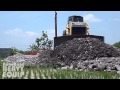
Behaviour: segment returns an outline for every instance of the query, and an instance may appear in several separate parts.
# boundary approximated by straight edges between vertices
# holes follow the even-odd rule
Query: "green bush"
[[[113,43],[113,46],[120,48],[120,41],[118,43],[117,41],[114,45]]]
[[[0,56],[0,61],[4,59],[5,57],[1,55]]]

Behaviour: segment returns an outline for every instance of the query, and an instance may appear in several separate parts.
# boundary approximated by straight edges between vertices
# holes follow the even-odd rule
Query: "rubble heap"
[[[62,67],[70,67],[85,70],[94,70],[95,67],[95,70],[99,70],[100,68],[104,68],[101,70],[105,70],[105,69],[109,71],[111,70],[110,68],[114,69],[112,68],[116,66],[114,65],[118,65],[119,67],[120,61],[120,50],[117,48],[111,45],[105,43],[94,38],[75,38],[75,39],[67,41],[58,46],[53,50],[46,51],[39,56],[39,60],[38,62],[42,64],[49,65],[56,65]],[[118,69],[114,68],[115,69],[117,70]]]

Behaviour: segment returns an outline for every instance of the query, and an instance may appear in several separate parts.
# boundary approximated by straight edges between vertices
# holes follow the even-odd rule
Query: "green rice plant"
[[[120,74],[118,74],[114,72],[97,71],[86,71],[72,70],[68,70],[54,69],[49,67],[49,68],[45,66],[38,65],[38,66],[25,67],[24,70],[24,76],[21,78],[6,78],[9,79],[120,79]],[[0,62],[0,79],[2,79],[2,63],[4,62]]]

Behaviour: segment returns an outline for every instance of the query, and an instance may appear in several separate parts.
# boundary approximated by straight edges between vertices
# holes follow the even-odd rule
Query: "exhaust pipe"
[[[55,10],[55,37],[57,37],[57,12]]]

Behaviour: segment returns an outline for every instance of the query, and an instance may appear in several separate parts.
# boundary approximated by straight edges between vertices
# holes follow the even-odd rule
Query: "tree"
[[[53,40],[50,40],[48,37],[47,32],[42,31],[42,36],[40,38],[36,38],[35,43],[35,44],[30,45],[31,52],[32,51],[43,51],[49,49],[51,49],[53,45]]]
[[[9,51],[10,55],[14,55],[15,54],[20,53],[24,54],[24,51],[20,50],[15,47],[12,47],[12,49],[11,47]]]
[[[120,48],[120,41],[118,43],[117,41],[114,45],[113,43],[113,46]]]
[[[38,50],[38,46],[36,44],[32,44],[32,46],[31,44],[29,50],[33,52]]]

